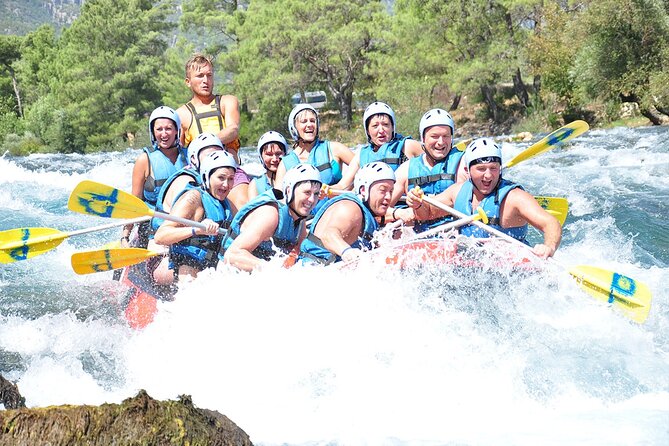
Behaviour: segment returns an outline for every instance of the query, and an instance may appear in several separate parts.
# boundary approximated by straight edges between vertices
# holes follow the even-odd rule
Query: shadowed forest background
[[[254,146],[259,135],[270,128],[284,132],[293,94],[324,90],[329,100],[321,115],[326,136],[352,146],[365,140],[360,120],[363,108],[373,100],[386,101],[397,111],[399,132],[415,136],[419,117],[431,107],[443,107],[454,113],[458,137],[514,132],[551,130],[575,119],[585,119],[592,125],[657,125],[669,122],[669,0],[397,0],[393,1],[341,0],[261,0],[245,1],[211,0],[156,1],[142,0],[75,0],[55,2],[3,2],[0,42],[0,152],[21,155],[38,152],[82,153],[147,145],[147,117],[154,108],[163,104],[176,108],[191,98],[184,82],[184,63],[195,50],[215,56],[218,93],[236,94],[242,109],[241,144]]]

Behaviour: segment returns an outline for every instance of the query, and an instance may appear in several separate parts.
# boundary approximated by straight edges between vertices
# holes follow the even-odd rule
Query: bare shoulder
[[[191,113],[188,109],[185,104],[178,107],[176,111],[181,121],[183,127],[186,122],[190,123],[191,117]]]
[[[423,152],[421,143],[419,141],[412,139],[406,139],[404,147],[404,153],[407,158],[411,158],[420,156]]]
[[[222,95],[220,96],[221,100],[221,104],[227,107],[238,107],[238,99],[236,96],[232,95]]]
[[[406,180],[408,177],[408,173],[410,160],[406,160],[408,161],[405,161],[399,166],[395,172],[396,180],[398,181],[402,180]]]
[[[145,151],[141,151],[143,152],[135,159],[135,167],[148,165],[149,158],[147,153]]]
[[[269,204],[260,206],[249,213],[244,219],[242,225],[242,229],[247,229],[250,227],[270,230],[273,233],[279,220],[279,214],[277,206],[270,202]]]

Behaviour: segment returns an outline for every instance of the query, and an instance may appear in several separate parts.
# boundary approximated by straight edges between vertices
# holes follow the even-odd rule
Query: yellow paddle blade
[[[121,248],[121,244],[120,240],[116,240],[116,241],[109,242],[103,245],[102,248],[103,249]]]
[[[78,184],[70,195],[68,202],[68,208],[75,212],[103,217],[118,218],[134,218],[140,216],[148,216],[153,215],[153,211],[140,199],[128,193],[107,185],[88,180],[85,180]]]
[[[139,263],[161,254],[149,250],[138,248],[114,248],[80,252],[73,254],[71,258],[71,264],[74,271],[78,274],[87,274],[112,270]]]
[[[581,120],[577,120],[553,132],[514,157],[502,167],[508,168],[528,159],[545,152],[553,148],[562,143],[572,139],[580,135],[589,129],[587,122]]]
[[[624,314],[637,323],[643,323],[646,319],[650,310],[652,296],[647,286],[643,283],[618,273],[593,266],[580,265],[569,268],[570,274],[576,278],[582,288],[595,298],[609,303],[621,310]]]
[[[467,145],[474,139],[470,138],[459,142],[453,146],[455,147],[455,148],[462,152],[465,152]]]
[[[560,223],[563,226],[567,218],[569,205],[567,199],[562,197],[554,197],[536,196],[534,197],[541,207],[556,218]]]
[[[10,263],[31,258],[44,253],[58,246],[64,239],[68,237],[68,234],[52,228],[17,228],[0,232],[0,263]]]

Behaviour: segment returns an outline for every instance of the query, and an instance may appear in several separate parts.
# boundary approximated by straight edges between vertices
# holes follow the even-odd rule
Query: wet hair
[[[192,71],[196,70],[204,66],[209,65],[213,68],[213,61],[211,57],[200,53],[194,53],[188,60],[185,65],[186,77],[188,77]]]

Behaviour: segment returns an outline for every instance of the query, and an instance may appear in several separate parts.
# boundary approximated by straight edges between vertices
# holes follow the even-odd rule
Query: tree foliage
[[[261,114],[286,108],[287,101],[293,93],[322,88],[329,92],[344,122],[350,125],[352,121],[353,92],[361,83],[366,81],[366,69],[371,65],[371,54],[379,50],[377,40],[380,31],[387,23],[388,17],[380,1],[350,0],[319,0],[308,2],[298,0],[260,1],[251,2],[246,11],[238,10],[234,13],[231,28],[238,42],[232,49],[228,59],[235,74],[235,83],[244,97],[257,102]],[[277,100],[281,101],[281,107],[274,105]]]
[[[59,42],[59,52],[55,68],[57,79],[52,88],[58,103],[63,105],[64,112],[75,132],[74,150],[81,150],[108,146],[141,128],[140,118],[148,114],[161,99],[161,93],[157,84],[158,74],[165,61],[164,56],[167,45],[165,32],[169,29],[166,4],[154,8],[150,0],[92,0],[86,2],[82,8],[80,17],[63,34]]]
[[[238,95],[242,109],[242,143],[253,143],[266,129],[284,130],[293,94],[325,89],[331,109],[343,125],[351,126],[354,110],[375,99],[386,101],[397,110],[400,131],[415,131],[419,116],[431,107],[457,109],[460,99],[480,103],[492,130],[507,129],[510,122],[539,115],[551,126],[584,115],[599,119],[616,119],[610,113],[623,101],[634,101],[653,123],[663,122],[669,114],[669,0],[332,0],[183,0],[179,24],[181,38],[175,39],[175,0],[86,0],[76,21],[59,35],[52,26],[43,26],[23,37],[0,35],[0,145],[21,147],[23,154],[47,148],[62,152],[108,149],[146,136],[146,120],[151,110],[162,103],[176,108],[191,96],[184,82],[184,63],[195,50],[215,55],[217,92]]]

